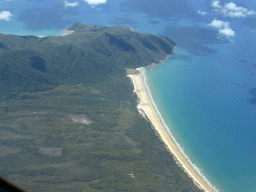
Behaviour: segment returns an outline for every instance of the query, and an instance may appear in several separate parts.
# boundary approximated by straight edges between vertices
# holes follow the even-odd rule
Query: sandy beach
[[[66,36],[71,34],[75,32],[74,31],[70,31],[65,29],[64,32],[66,33],[59,36]]]
[[[56,36],[66,36],[71,34],[75,32],[74,31],[70,31],[65,29],[66,30],[62,30],[66,33],[59,35]],[[45,36],[38,36],[36,37],[43,38],[47,36]]]
[[[137,106],[140,114],[149,121],[151,122],[152,126],[155,130],[156,133],[164,143],[166,148],[171,152],[176,160],[177,164],[182,167],[185,172],[191,177],[196,185],[200,188],[206,191],[212,192],[216,191],[204,177],[197,170],[179,147],[177,143],[174,139],[171,134],[167,129],[164,122],[155,105],[152,98],[147,86],[143,72],[146,69],[143,67],[136,69],[136,73],[126,75],[132,79],[134,87],[134,91],[137,95],[139,99],[139,102]]]

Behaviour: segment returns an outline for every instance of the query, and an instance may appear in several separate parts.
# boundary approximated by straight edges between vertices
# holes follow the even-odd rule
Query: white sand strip
[[[217,191],[196,168],[186,156],[177,143],[171,134],[167,129],[164,122],[155,105],[152,98],[147,86],[143,72],[146,69],[143,67],[135,69],[141,73],[136,74],[132,74],[126,75],[131,78],[134,86],[134,91],[139,98],[139,103],[137,107],[141,115],[145,118],[150,121],[154,128],[156,133],[164,143],[167,149],[172,153],[176,160],[177,164],[181,166],[184,170],[193,180],[196,185],[200,188],[206,191],[213,192]]]
[[[59,36],[66,36],[71,34],[75,32],[74,31],[70,31],[65,29],[64,32],[66,33]]]

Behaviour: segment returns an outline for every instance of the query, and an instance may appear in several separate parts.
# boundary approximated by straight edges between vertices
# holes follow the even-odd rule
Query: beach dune
[[[182,167],[187,174],[191,177],[196,185],[200,188],[206,191],[212,192],[217,191],[211,185],[193,165],[180,148],[169,131],[167,129],[164,122],[155,105],[152,98],[147,86],[144,73],[145,68],[141,67],[136,69],[136,73],[126,75],[131,78],[134,86],[134,91],[137,95],[139,100],[137,107],[140,114],[150,122],[156,133],[160,138],[163,142],[168,150],[172,153],[178,165]]]

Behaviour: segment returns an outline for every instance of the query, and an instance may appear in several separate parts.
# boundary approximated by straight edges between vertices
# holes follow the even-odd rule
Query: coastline
[[[75,32],[70,30],[64,29],[64,31],[65,33],[58,36],[66,36],[71,34]]]
[[[70,31],[66,29],[62,30],[64,31],[64,34],[58,35],[55,36],[66,36],[71,34],[75,32],[74,31]],[[47,36],[45,36],[38,36],[36,37],[43,38]]]
[[[150,122],[157,136],[161,139],[168,151],[172,154],[175,159],[177,164],[183,169],[199,188],[209,192],[213,192],[217,191],[206,179],[192,163],[187,157],[182,150],[177,142],[168,129],[157,108],[153,100],[148,87],[144,73],[147,67],[138,68],[131,73],[127,75],[131,79],[134,86],[134,93],[136,93],[138,97],[138,103],[137,107],[139,112],[144,118]],[[150,67],[155,66],[160,64],[152,64],[148,66]]]

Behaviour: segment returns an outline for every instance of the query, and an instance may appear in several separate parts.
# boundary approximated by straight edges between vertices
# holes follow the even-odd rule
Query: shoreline
[[[136,68],[136,73],[126,75],[132,80],[134,88],[133,92],[137,94],[138,100],[137,108],[140,114],[148,121],[149,121],[156,134],[164,144],[167,149],[173,156],[177,164],[181,167],[200,189],[211,192],[215,192],[217,191],[192,163],[189,159],[185,154],[167,127],[165,123],[154,102],[147,84],[145,75],[144,73],[147,67]],[[156,64],[152,64],[148,66],[156,66]]]
[[[66,36],[71,34],[75,32],[74,31],[70,31],[65,29],[63,31],[66,33],[58,35],[52,35],[42,36],[38,36],[36,37],[43,38],[49,36]]]
[[[71,34],[75,32],[70,30],[65,29],[63,30],[65,33],[57,36],[66,36]]]

